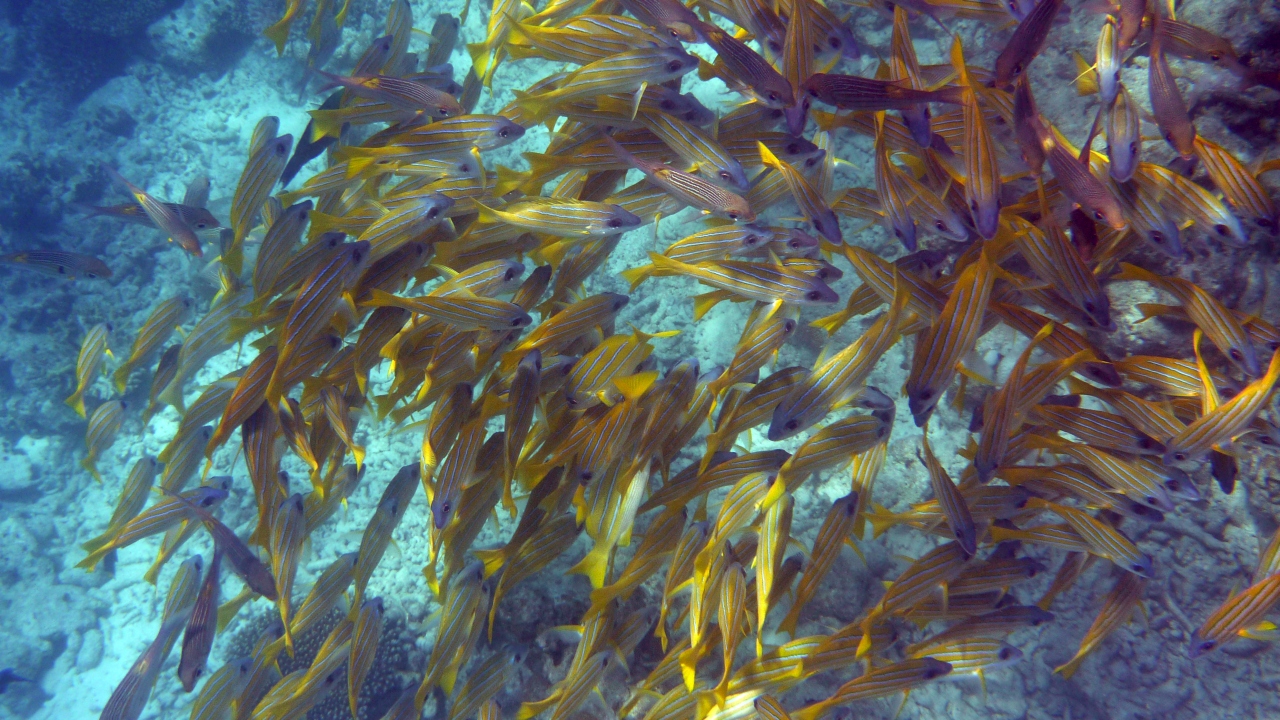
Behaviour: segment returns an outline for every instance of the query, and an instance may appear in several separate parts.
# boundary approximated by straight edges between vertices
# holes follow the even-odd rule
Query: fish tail
[[[157,585],[159,575],[164,566],[164,557],[162,553],[152,564],[144,574],[143,578],[148,584]]]
[[[627,269],[620,273],[621,277],[630,284],[630,291],[633,292],[645,281],[654,275],[657,266],[651,264],[641,266]]]
[[[699,320],[724,299],[724,295],[718,291],[706,292],[693,297],[694,306],[693,311],[694,321]]]
[[[1085,654],[1079,653],[1066,663],[1054,669],[1054,673],[1061,673],[1064,679],[1070,679],[1079,668],[1085,658]]]
[[[816,319],[810,323],[811,326],[825,331],[829,337],[835,334],[850,319],[850,315],[844,309],[831,315]]]
[[[597,542],[582,560],[567,571],[567,574],[581,574],[587,576],[591,583],[593,588],[599,588],[603,587],[609,559],[610,549],[607,544]]]
[[[283,54],[284,47],[287,41],[290,31],[293,18],[291,14],[286,13],[283,18],[264,30],[263,34],[275,44],[279,57]]]
[[[76,567],[84,569],[90,572],[94,571],[97,565],[115,547],[110,543],[91,551],[83,560],[76,564]]]
[[[83,397],[85,387],[78,387],[74,393],[63,402],[73,409],[82,419],[86,417],[86,412]]]
[[[103,482],[100,474],[96,467],[96,457],[90,455],[81,460],[80,465],[94,477],[97,482],[101,484]]]
[[[476,549],[471,551],[477,560],[481,561],[484,566],[484,573],[486,578],[491,576],[505,564],[506,554],[502,548],[497,549],[484,550]]]
[[[478,214],[478,220],[481,222],[496,224],[505,222],[502,215],[497,211],[478,201],[475,204]]]
[[[131,374],[133,365],[130,361],[124,361],[117,369],[113,375],[113,379],[117,392],[122,394],[125,392],[130,374]]]
[[[780,161],[768,147],[762,142],[757,143],[762,163],[767,167],[780,171],[783,169]]]

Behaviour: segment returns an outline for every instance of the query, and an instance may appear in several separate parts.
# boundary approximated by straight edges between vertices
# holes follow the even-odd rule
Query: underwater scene
[[[1280,718],[1275,605],[1280,601],[1280,4],[1273,0],[239,0],[2,0],[0,19],[0,621],[0,719],[413,720],[1043,719]]]

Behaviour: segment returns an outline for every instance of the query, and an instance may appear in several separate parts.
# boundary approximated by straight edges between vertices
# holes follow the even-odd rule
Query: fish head
[[[741,164],[736,160],[731,159],[731,163],[724,167],[717,168],[716,173],[717,177],[721,184],[725,185],[739,192],[747,192],[750,186],[750,183]]]
[[[1110,164],[1109,169],[1110,176],[1118,182],[1128,182],[1133,176],[1139,161],[1141,144],[1139,138],[1133,138],[1116,146],[1108,137],[1106,148]]]
[[[970,211],[973,218],[975,227],[983,238],[989,240],[995,237],[999,227],[999,219],[1001,204],[998,197],[985,201],[979,201],[976,197],[970,201]]]
[[[1182,258],[1184,250],[1180,240],[1180,228],[1167,215],[1161,218],[1162,222],[1158,226],[1154,225],[1147,228],[1144,234],[1148,241],[1169,256],[1176,259]]]
[[[908,406],[917,427],[922,427],[931,415],[939,400],[941,393],[934,390],[932,386],[927,385],[914,389],[908,395]]]
[[[1149,578],[1153,577],[1153,562],[1150,556],[1143,554],[1139,554],[1130,564],[1126,565],[1126,569],[1143,578]]]
[[[698,57],[684,51],[682,47],[665,47],[659,51],[666,61],[666,66],[660,75],[666,79],[673,79],[681,77],[697,68],[699,61]]]
[[[803,409],[795,407],[795,403],[787,398],[775,408],[767,434],[768,440],[776,442],[790,438],[810,426],[813,422],[804,417]]]
[[[1012,665],[1022,660],[1024,656],[1022,650],[1007,644],[1002,644],[995,654],[995,661],[986,667],[988,670]]]
[[[796,167],[803,165],[807,167],[812,159],[816,158],[820,160],[825,156],[825,151],[813,143],[801,137],[788,137],[785,143],[774,149],[778,157]]]
[[[1183,160],[1189,160],[1195,156],[1195,150],[1194,143],[1196,132],[1194,124],[1190,122],[1174,122],[1161,129],[1163,138],[1179,155]]]
[[[456,511],[457,499],[453,494],[438,493],[431,503],[431,510],[433,522],[437,530],[442,530],[447,527],[453,516]]]
[[[803,133],[811,106],[812,100],[807,93],[801,93],[793,105],[784,109],[784,116],[787,132],[797,137]]]
[[[455,203],[454,199],[440,192],[433,192],[418,199],[420,216],[426,220],[433,221],[442,219]]]
[[[1082,309],[1090,327],[1107,332],[1114,332],[1116,326],[1110,315],[1110,298],[1104,293],[1100,293],[1096,296],[1086,297],[1082,302]]]
[[[921,676],[921,681],[927,681],[942,677],[948,674],[952,671],[952,664],[941,661],[927,656],[924,660]]]
[[[744,222],[749,223],[755,221],[757,216],[750,206],[746,199],[737,195],[730,195],[723,200],[719,209],[722,216],[734,222]]]
[[[1108,387],[1120,387],[1123,381],[1119,373],[1111,363],[1107,362],[1087,362],[1082,365],[1082,373],[1091,380]]]
[[[839,221],[834,212],[830,208],[826,208],[810,219],[816,231],[832,243],[843,244],[843,236],[840,227]]]
[[[817,304],[834,303],[839,301],[839,295],[824,282],[820,279],[812,276],[809,280],[807,289],[804,295],[803,304]]]
[[[784,242],[788,251],[797,255],[806,255],[820,247],[820,241],[816,238],[798,229],[793,229],[789,231]]]
[[[946,239],[956,242],[964,242],[968,240],[969,234],[969,228],[950,207],[944,207],[945,213],[936,217],[932,217],[929,221],[935,231]]]
[[[500,116],[494,122],[493,126],[489,132],[490,136],[489,142],[481,149],[494,149],[511,143],[521,138],[525,133],[525,128],[517,123],[505,117]]]
[[[691,93],[678,96],[683,102],[679,113],[679,117],[689,123],[698,126],[706,126],[717,120],[717,115],[703,104]]]
[[[1227,244],[1238,246],[1244,246],[1248,244],[1248,236],[1238,218],[1229,211],[1215,219],[1219,220],[1212,227],[1213,236]]]
[[[1196,630],[1192,634],[1189,646],[1188,653],[1189,657],[1193,659],[1213,651],[1218,645],[1218,641],[1212,638],[1202,637],[1200,630]]]
[[[931,114],[928,105],[920,104],[913,108],[900,110],[900,114],[903,121],[917,145],[922,148],[930,147],[932,140]]]
[[[1164,469],[1165,477],[1164,484],[1165,488],[1172,496],[1192,502],[1198,502],[1203,498],[1188,474],[1184,471],[1176,467],[1167,467]]]
[[[918,248],[917,235],[917,227],[914,220],[908,217],[905,222],[901,222],[895,221],[891,223],[894,236],[903,246],[909,252],[915,252]]]
[[[624,232],[629,229],[640,226],[643,222],[641,218],[620,206],[612,205],[608,218],[604,221],[604,225],[612,232]]]

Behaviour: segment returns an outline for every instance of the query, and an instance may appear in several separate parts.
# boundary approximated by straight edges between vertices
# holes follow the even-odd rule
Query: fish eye
[[[1131,141],[1129,145],[1129,150],[1132,154],[1136,155],[1139,150],[1139,145],[1137,141]]]
[[[919,396],[920,400],[926,402],[932,399],[933,394],[931,389],[925,389],[920,392]]]
[[[1135,563],[1131,566],[1134,571],[1139,573],[1146,572],[1147,569],[1143,563]]]
[[[935,220],[935,228],[939,231],[945,231],[946,227],[944,222],[940,220]]]
[[[434,208],[429,209],[426,215],[428,219],[434,219],[439,213],[439,208]]]
[[[1214,229],[1217,234],[1221,236],[1225,236],[1229,235],[1229,228],[1224,224],[1219,223],[1214,226]]]
[[[1145,499],[1145,503],[1149,505],[1157,505],[1157,498],[1149,495]]]
[[[743,244],[749,247],[753,247],[759,243],[760,239],[757,235],[751,234],[747,234],[743,240]]]
[[[1164,132],[1164,138],[1169,144],[1174,144],[1173,132]]]
[[[1105,221],[1105,216],[1100,210],[1095,210],[1093,214],[1095,220],[1100,221]]]
[[[832,36],[829,40],[829,44],[832,49],[839,49],[843,46],[841,40],[837,37]]]
[[[438,114],[442,117],[449,117],[451,113],[450,109],[446,107],[441,106],[438,110]]]
[[[1008,660],[1011,656],[1011,648],[1003,648],[999,651],[998,656],[1000,660]]]
[[[507,138],[509,135],[509,130],[505,128],[501,128],[497,133],[500,138]]]
[[[801,249],[802,245],[798,239],[793,239],[788,242],[788,246],[793,249],[797,250]]]
[[[683,64],[679,61],[672,61],[668,66],[669,71],[674,72],[679,72],[683,68]]]
[[[1221,58],[1220,54],[1212,51],[1209,55],[1210,60],[1213,62],[1218,62]]]
[[[1243,355],[1239,349],[1235,348],[1230,348],[1229,354],[1232,360],[1238,362],[1243,362]]]
[[[796,431],[799,427],[799,420],[793,419],[788,421],[784,424],[784,428],[789,431]]]
[[[738,218],[738,214],[734,212],[729,212],[726,214],[728,219],[732,221],[736,221]]]
[[[979,208],[977,200],[975,199],[970,202],[970,208],[972,212],[977,213]]]
[[[766,99],[771,102],[775,102],[779,100],[779,97],[776,92],[769,92]],[[811,94],[814,91],[810,90]]]
[[[612,218],[607,221],[606,225],[611,228],[619,228],[622,224],[621,220],[617,218]]]
[[[1207,640],[1202,642],[1197,646],[1197,650],[1202,653],[1212,651],[1216,646],[1216,641],[1211,640]]]
[[[800,148],[799,143],[791,143],[786,146],[785,150],[787,154],[797,154],[800,152]]]
[[[789,333],[793,331],[796,325],[796,320],[789,319],[784,322],[783,327],[784,332]]]
[[[1162,232],[1154,230],[1149,233],[1149,237],[1152,242],[1159,245],[1165,243],[1165,238]]]
[[[512,322],[512,327],[520,327],[524,325],[527,321],[526,317],[522,316],[520,317],[516,317]]]
[[[1012,72],[1014,76],[1020,75],[1023,71],[1023,67],[1021,63],[1014,65]]]
[[[441,504],[441,514],[448,514],[452,510],[452,506],[450,502],[446,501]]]
[[[812,301],[818,301],[822,299],[822,293],[817,290],[813,290],[806,293],[806,298]]]
[[[508,269],[504,274],[504,279],[508,281],[514,278],[516,272],[512,269]]]

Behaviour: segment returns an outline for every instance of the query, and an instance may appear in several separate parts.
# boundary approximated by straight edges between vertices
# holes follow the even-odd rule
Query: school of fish
[[[256,125],[225,227],[207,210],[208,182],[195,182],[181,203],[167,203],[114,173],[131,202],[87,212],[155,227],[217,275],[221,290],[201,316],[187,296],[161,301],[124,353],[119,331],[103,323],[84,335],[68,405],[88,421],[83,468],[95,478],[128,413],[148,420],[171,405],[181,421],[163,452],[134,460],[108,525],[84,545],[89,571],[140,539],[162,538],[149,582],[203,530],[216,550],[181,561],[166,594],[160,631],[105,704],[103,720],[138,719],[179,639],[178,685],[195,696],[191,718],[297,719],[331,693],[344,696],[355,718],[386,615],[370,579],[412,503],[429,509],[422,572],[440,618],[425,669],[384,718],[450,717],[819,718],[949,676],[991,673],[1022,658],[1006,636],[1053,620],[1052,605],[1096,561],[1115,566],[1078,654],[1056,670],[1068,677],[1142,606],[1145,584],[1163,572],[1125,532],[1202,498],[1191,473],[1205,464],[1227,494],[1244,459],[1277,452],[1280,329],[1179,277],[1161,275],[1126,261],[1143,243],[1178,257],[1191,233],[1233,246],[1275,241],[1277,205],[1260,177],[1280,164],[1247,161],[1198,135],[1170,65],[1211,62],[1247,84],[1266,83],[1224,40],[1175,18],[1171,4],[1126,0],[1099,16],[1096,61],[1079,56],[1078,92],[1099,96],[1091,135],[1077,148],[1037,108],[1036,57],[1066,1],[916,0],[867,8],[794,0],[550,0],[545,7],[495,0],[461,86],[446,63],[460,35],[457,17],[435,17],[424,68],[408,49],[415,23],[408,0],[393,1],[386,28],[345,76],[324,72],[348,8],[319,0],[308,32],[310,71],[332,91],[296,139],[269,116]],[[656,276],[682,278],[700,318],[724,301],[751,307],[727,367],[708,367],[692,356],[662,368],[655,354],[675,332],[616,326],[629,295],[583,290],[622,240],[692,206],[705,226],[621,274],[635,294]],[[501,709],[495,700],[523,658],[511,650],[471,663],[511,591],[570,555],[585,605],[564,675],[546,695]],[[893,528],[935,538],[852,623],[817,634],[805,613],[845,545],[856,550]],[[1280,532],[1243,588],[1205,619],[1186,650],[1192,658],[1276,629],[1265,617],[1280,598]],[[1180,355],[1109,357],[1095,340],[1118,329],[1106,287],[1140,282],[1167,299],[1137,309],[1196,328]],[[362,482],[381,496],[354,552],[339,556],[308,588],[294,581],[308,541]],[[919,63],[911,25],[961,18],[1012,27],[992,69],[969,64],[961,37],[951,36],[948,64]],[[876,492],[901,396],[922,436],[915,451],[933,498],[907,507]],[[249,656],[206,666],[223,627],[259,596],[280,615]],[[831,504],[811,546],[791,536],[794,497],[807,482],[848,471],[848,493]],[[843,59],[860,54],[847,13],[882,12],[893,38],[873,78],[838,73]],[[419,457],[393,459],[394,477],[368,476],[360,424],[381,423],[422,438]],[[497,115],[472,114],[484,88],[529,58],[565,67],[522,90]],[[812,366],[775,366],[802,321],[833,337],[859,316],[874,316],[855,340],[830,345]],[[933,452],[929,419],[940,412],[973,412],[958,477]],[[347,612],[309,666],[281,678],[276,662],[310,626],[339,606]],[[102,261],[68,252],[30,251],[0,260],[62,276],[110,277]],[[974,357],[978,339],[1002,324],[1026,339],[1002,383]],[[519,170],[484,157],[543,122],[555,133]],[[826,699],[803,706],[780,702],[787,692],[828,670],[859,671]],[[233,493],[252,493],[258,519],[244,537],[219,520],[219,505]],[[878,362],[902,341],[910,366],[903,388],[867,384]],[[686,90],[716,78],[744,101],[721,115]],[[868,226],[881,223],[907,253],[892,262],[857,242]],[[241,368],[198,388],[192,380],[213,357],[238,345]],[[1148,88],[1123,86],[1119,72],[1137,47],[1149,56]],[[839,187],[835,170],[857,159],[874,170],[874,187]],[[282,52],[306,0],[293,0],[267,35]],[[871,158],[835,157],[834,134],[866,135]],[[142,381],[146,408],[98,394],[95,384],[108,369],[113,396]],[[496,512],[505,518],[505,544],[480,548],[475,542]],[[1056,572],[1043,598],[1016,601],[1019,582]],[[607,709],[596,689],[621,673],[630,697]],[[640,672],[632,653],[654,634],[665,656]],[[1204,183],[1170,168],[1164,147],[1204,168]],[[1144,137],[1134,95],[1147,94],[1158,136]],[[845,299],[830,287],[843,264],[861,281]],[[753,439],[803,439],[796,450],[750,449]],[[323,155],[328,165],[291,190],[294,174]],[[249,484],[226,474],[242,455]],[[305,476],[280,469],[292,454]]]

